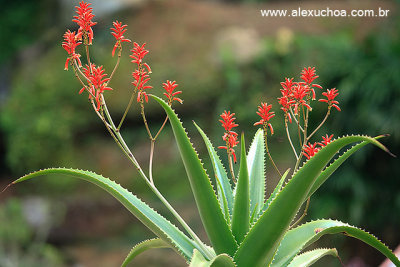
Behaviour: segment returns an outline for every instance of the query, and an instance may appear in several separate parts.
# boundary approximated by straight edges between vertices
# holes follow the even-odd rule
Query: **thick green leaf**
[[[228,255],[226,254],[222,254],[218,255],[210,261],[207,261],[199,251],[195,250],[193,256],[192,260],[190,263],[189,267],[236,267],[235,263],[234,263],[232,258]]]
[[[314,183],[309,193],[307,198],[312,196],[312,195],[338,168],[352,155],[357,151],[369,143],[370,142],[364,141],[354,146],[350,149],[348,150],[344,153],[330,165],[321,173]],[[385,136],[377,136],[379,137],[375,137],[376,140]]]
[[[121,267],[125,267],[138,255],[147,250],[157,248],[170,248],[171,246],[163,240],[159,238],[155,238],[157,239],[150,239],[139,243],[133,247],[122,264]]]
[[[211,142],[207,136],[199,126],[195,122],[194,124],[201,135],[207,148],[208,153],[211,160],[215,176],[217,185],[218,198],[221,208],[224,213],[226,219],[229,223],[230,219],[229,216],[233,215],[232,214],[233,204],[233,195],[232,188],[225,169],[222,163]],[[229,214],[226,214],[225,210],[229,210]]]
[[[259,214],[263,206],[265,199],[265,192],[266,188],[265,183],[265,172],[264,174],[265,166],[265,161],[264,157],[265,155],[265,151],[264,134],[262,129],[259,129],[256,133],[253,140],[248,153],[247,158],[247,165],[249,174],[250,188],[250,214]]]
[[[237,246],[236,242],[221,209],[210,180],[199,158],[188,137],[186,132],[177,116],[170,106],[161,99],[155,96],[152,96],[165,110],[169,118],[175,137],[189,180],[200,215],[202,222],[216,254],[226,253],[232,256],[236,250]]]
[[[21,182],[39,176],[51,174],[57,174],[70,176],[82,179],[92,183],[98,186],[106,191],[119,201],[138,219],[148,228],[159,237],[187,259],[191,259],[194,248],[198,248],[196,244],[183,233],[175,226],[130,192],[118,184],[111,180],[95,173],[87,171],[63,168],[52,168],[35,172],[24,176],[13,182],[13,184]]]
[[[269,205],[276,196],[280,191],[281,190],[287,176],[290,170],[289,168],[282,176],[274,190],[271,194],[270,196],[264,204],[264,206],[262,210],[263,212],[267,209]]]
[[[239,173],[236,190],[236,193],[234,201],[234,206],[232,220],[232,232],[235,237],[237,242],[240,244],[248,231],[249,230],[250,218],[249,180],[249,176],[247,166],[246,156],[244,135],[242,133],[241,140],[241,153]]]
[[[292,262],[287,266],[290,267],[309,267],[323,257],[329,255],[334,257],[338,257],[338,255],[337,250],[333,248],[334,249],[321,248],[323,249],[317,249],[306,252],[295,257]]]
[[[302,250],[319,239],[322,236],[326,234],[331,234],[342,233],[360,240],[375,248],[392,261],[396,266],[400,266],[400,262],[392,252],[380,241],[372,235],[358,228],[339,221],[331,220],[319,220],[310,222],[304,224],[288,231],[282,241],[280,245],[273,261],[271,267],[285,266]]]
[[[385,147],[373,138],[362,136],[347,136],[335,140],[323,148],[314,156],[303,165],[272,201],[267,209],[261,216],[251,229],[238,249],[234,257],[236,263],[240,266],[264,266],[270,264],[283,237],[307,196],[316,179],[324,168],[339,150],[345,146],[355,142],[367,141],[376,145],[387,151]]]

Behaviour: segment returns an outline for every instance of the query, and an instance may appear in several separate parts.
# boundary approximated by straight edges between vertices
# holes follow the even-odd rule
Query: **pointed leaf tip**
[[[232,220],[232,232],[235,237],[237,242],[240,244],[244,238],[249,229],[250,225],[250,209],[249,186],[249,176],[247,167],[246,152],[244,135],[242,132],[241,139],[241,149],[240,168],[236,191],[234,202],[234,206]]]

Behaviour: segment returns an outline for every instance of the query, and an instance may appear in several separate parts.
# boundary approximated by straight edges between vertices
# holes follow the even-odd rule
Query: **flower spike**
[[[112,88],[107,86],[107,82],[109,81],[109,78],[104,78],[108,75],[104,71],[103,66],[96,67],[93,63],[89,66],[87,65],[83,68],[83,72],[90,82],[89,85],[89,99],[92,99],[92,95],[96,97],[95,98],[97,105],[97,111],[99,110],[102,102],[102,98],[104,91],[111,90],[112,90]],[[80,95],[85,89],[85,87],[83,87],[79,92]]]
[[[124,42],[131,42],[131,40],[124,37],[123,35],[126,31],[128,29],[124,29],[128,26],[126,25],[122,25],[122,23],[118,21],[114,21],[113,24],[114,28],[111,28],[112,32],[110,33],[116,38],[116,42],[113,48],[112,53],[113,58],[117,47],[121,47],[121,43]]]
[[[132,74],[134,81],[132,83],[138,92],[137,97],[137,102],[141,102],[144,98],[147,103],[148,101],[148,96],[145,90],[153,88],[153,87],[145,84],[150,80],[149,74],[151,73],[151,69],[149,65],[143,61],[144,56],[150,52],[145,49],[146,42],[141,47],[138,43],[134,42],[134,47],[131,51],[132,55],[129,56],[134,60],[131,60],[132,63],[136,63],[137,67]]]
[[[68,30],[64,33],[63,38],[64,36],[64,42],[62,42],[62,46],[67,52],[69,56],[66,61],[64,70],[68,70],[68,66],[70,61],[75,59],[77,61],[78,67],[82,66],[80,59],[80,54],[75,53],[75,50],[77,46],[81,44],[81,42],[77,42],[76,34],[75,31],[71,32],[72,31]]]
[[[317,143],[312,143],[314,144],[308,143],[309,144],[304,146],[304,150],[303,155],[308,159],[309,159],[315,155],[319,150],[320,149],[316,147],[317,145]]]
[[[93,31],[91,27],[97,24],[97,22],[93,22],[92,19],[94,18],[94,14],[92,14],[92,8],[89,6],[92,4],[81,1],[78,6],[75,7],[76,9],[77,16],[74,16],[73,22],[75,22],[80,26],[76,37],[79,41],[83,39],[85,45],[90,45],[92,44],[93,36]]]
[[[220,146],[217,148],[222,149],[226,149],[228,153],[228,156],[232,154],[235,164],[237,161],[235,153],[234,148],[239,142],[237,139],[238,134],[234,131],[232,131],[233,128],[239,126],[233,121],[237,118],[234,117],[235,113],[230,113],[230,111],[223,111],[225,112],[220,115],[221,119],[222,120],[219,120],[226,131],[222,137],[222,139],[226,142],[226,146]]]
[[[322,95],[323,95],[328,99],[319,99],[320,102],[324,102],[328,103],[328,106],[329,108],[334,107],[339,111],[341,111],[340,107],[338,106],[339,102],[335,100],[334,100],[339,94],[337,89],[336,88],[330,89],[332,90],[327,89],[327,92],[323,92]]]
[[[294,107],[294,114],[298,114],[299,107],[300,105],[305,106],[308,110],[312,110],[311,106],[308,104],[304,98],[306,97],[310,90],[310,88],[306,85],[303,83],[296,83],[298,84],[293,87],[293,99],[295,100]]]
[[[315,92],[313,87],[315,87],[321,89],[323,87],[318,84],[312,84],[313,81],[319,77],[316,73],[315,67],[307,67],[309,68],[304,68],[302,72],[301,71],[301,76],[300,78],[309,86],[310,90],[312,93],[312,100],[315,100],[316,97]]]
[[[137,102],[141,102],[144,96],[146,102],[148,102],[148,95],[144,90],[154,88],[151,86],[145,84],[150,80],[150,78],[147,72],[142,68],[139,69],[137,69],[132,73],[133,79],[134,77],[134,82],[132,82],[132,83],[136,89],[137,88],[138,93],[137,98]]]
[[[174,89],[179,85],[175,82],[177,81],[170,82],[172,81],[167,80],[166,83],[163,83],[163,88],[165,89],[167,93],[163,93],[168,99],[168,104],[171,105],[173,101],[177,101],[181,104],[183,104],[183,100],[180,98],[174,96],[182,93],[182,91],[178,91],[174,92],[173,93]]]
[[[273,104],[267,105],[267,103],[261,103],[261,104],[258,108],[257,114],[261,117],[261,120],[255,123],[254,122],[254,126],[259,125],[263,125],[265,130],[267,125],[270,129],[271,133],[272,136],[274,132],[272,126],[269,122],[270,119],[275,116],[275,113],[271,111],[272,105]]]
[[[333,135],[332,133],[329,137],[326,133],[326,136],[322,136],[323,141],[318,143],[321,147],[325,147],[327,145],[332,142]]]
[[[310,84],[316,79],[320,76],[316,75],[315,67],[307,67],[309,68],[304,68],[301,74],[300,78],[305,82],[308,84]]]
[[[134,47],[131,51],[132,53],[133,54],[129,56],[134,60],[130,61],[133,63],[136,63],[138,66],[142,64],[144,56],[149,53],[149,51],[145,49],[146,43],[145,43],[141,46],[137,43],[135,42],[133,43]],[[150,72],[151,72],[149,69],[147,70]]]

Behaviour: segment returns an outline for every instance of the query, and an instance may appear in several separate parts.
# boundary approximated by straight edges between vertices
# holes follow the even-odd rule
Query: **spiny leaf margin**
[[[141,242],[137,244],[132,248],[122,264],[121,263],[121,267],[126,267],[135,257],[144,252],[150,249],[161,248],[170,248],[170,245],[163,240],[159,238],[155,238],[153,239],[149,239]]]
[[[247,166],[249,175],[250,191],[250,214],[254,214],[258,215],[262,209],[265,198],[266,184],[265,169],[265,151],[264,134],[263,129],[258,129],[254,136],[253,140],[250,146],[247,156]],[[254,219],[258,219],[256,215]]]
[[[60,174],[74,177],[82,179],[92,183],[98,186],[106,191],[119,201],[137,218],[156,235],[169,244],[181,255],[187,260],[191,259],[193,251],[198,246],[174,225],[125,188],[111,180],[93,172],[75,169],[65,168],[50,168],[41,170],[25,175],[13,182],[14,184],[39,176],[50,174]]]
[[[388,152],[388,150],[380,143],[371,137],[359,136],[347,136],[336,139],[324,147],[298,170],[270,204],[268,208],[260,217],[250,230],[235,254],[234,258],[238,265],[249,266],[262,266],[269,265],[273,259],[279,244],[293,219],[297,213],[309,192],[315,180],[324,168],[339,150],[345,146],[356,142],[367,141],[374,144]]]
[[[324,235],[342,233],[346,235],[360,240],[381,252],[381,253],[387,257],[398,266],[400,266],[400,262],[397,258],[387,246],[373,235],[357,227],[336,220],[326,219],[317,220],[306,223],[288,231],[282,241],[271,265],[271,267],[275,267],[284,266],[290,262],[295,256],[299,252],[315,242]]]
[[[194,122],[193,122],[203,139],[205,144],[211,161],[215,176],[217,185],[218,197],[219,203],[220,201],[220,206],[228,222],[231,220],[228,217],[232,215],[233,205],[233,196],[232,187],[226,171],[220,159],[211,142],[207,136],[201,128]],[[224,211],[228,208],[229,214]]]
[[[164,109],[168,116],[185,168],[201,219],[208,236],[217,255],[218,254],[226,253],[232,256],[235,252],[238,246],[220,207],[216,195],[209,178],[185,130],[183,127],[182,123],[172,108],[163,100],[157,96],[151,95]]]
[[[289,267],[308,267],[310,266],[325,256],[329,256],[338,257],[338,253],[336,249],[334,248],[329,249],[327,248],[318,248],[320,249],[316,249],[297,255],[293,260],[288,266]]]

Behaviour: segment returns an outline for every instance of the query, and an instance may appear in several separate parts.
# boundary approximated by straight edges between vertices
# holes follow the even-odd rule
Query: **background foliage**
[[[237,113],[240,129],[252,136],[256,129],[251,126],[256,120],[255,108],[261,100],[273,103],[277,115],[272,122],[277,133],[271,138],[271,152],[283,170],[294,162],[283,131],[283,120],[276,101],[279,91],[279,83],[286,77],[297,77],[304,66],[316,66],[320,84],[325,88],[338,88],[341,112],[335,112],[320,134],[332,133],[336,136],[353,133],[375,135],[386,133],[392,135],[383,141],[394,154],[400,155],[400,54],[399,19],[394,15],[385,20],[374,21],[365,35],[358,34],[360,25],[349,23],[335,31],[327,30],[321,34],[290,28],[277,27],[273,34],[260,34],[256,46],[249,46],[260,52],[244,60],[240,58],[236,47],[213,45],[221,34],[213,29],[204,28],[200,13],[192,19],[182,16],[182,23],[176,20],[176,10],[198,5],[195,1],[184,4],[174,1],[166,13],[159,13],[164,7],[159,3],[146,3],[141,7],[130,7],[116,13],[102,15],[95,31],[96,39],[92,50],[96,62],[103,62],[107,70],[111,69],[114,61],[109,55],[113,44],[107,28],[116,17],[129,25],[127,37],[139,42],[147,41],[150,49],[149,60],[154,72],[152,82],[155,93],[160,95],[161,82],[167,79],[177,80],[183,91],[184,105],[177,107],[201,153],[206,153],[191,123],[193,118],[217,144],[222,134],[217,118],[225,108]],[[65,54],[60,45],[62,33],[69,22],[61,20],[66,12],[70,18],[72,10],[65,10],[62,1],[39,1],[37,5],[30,1],[14,1],[6,5],[0,20],[1,31],[0,40],[1,58],[0,111],[1,165],[0,182],[5,185],[22,174],[40,168],[52,166],[80,167],[102,173],[135,188],[136,193],[146,199],[154,199],[127,164],[91,110],[85,98],[77,94],[79,87],[72,73],[63,71]],[[367,147],[357,154],[312,198],[309,218],[331,217],[359,225],[380,237],[392,248],[400,244],[400,234],[397,230],[400,223],[400,201],[399,184],[400,170],[397,160],[372,147]],[[70,243],[75,246],[101,240],[109,247],[129,246],[141,238],[143,228],[127,219],[130,215],[124,212],[116,221],[100,223],[107,217],[101,212],[90,214],[79,221],[71,221],[71,213],[76,216],[88,211],[75,204],[87,201],[100,211],[112,204],[96,189],[64,180],[49,179],[50,183],[42,183],[40,188],[34,183],[11,189],[6,193],[20,197],[37,193],[49,192],[51,199],[62,199],[67,207],[63,228],[74,226],[77,234],[72,238],[55,234],[50,230],[49,242],[65,254],[66,262],[82,261],[84,257],[66,249]],[[182,182],[183,169],[181,165],[175,167],[178,157],[168,128],[156,148],[155,173],[162,192],[179,207],[192,225],[199,226],[196,215],[191,210],[188,185]],[[106,95],[110,102],[112,113],[116,118],[121,117],[129,90],[131,68],[129,61],[124,60],[116,76],[114,91]],[[147,162],[148,144],[137,110],[131,110],[124,131],[142,163]],[[356,255],[365,256],[367,262],[377,265],[383,259],[340,239],[346,250],[344,258]],[[155,127],[164,120],[162,111],[151,104],[149,118]],[[0,212],[7,212],[21,204],[6,204],[3,194],[0,198]],[[223,3],[208,2],[214,13],[223,18]],[[316,104],[314,124],[323,116],[323,106]],[[16,247],[25,247],[31,237],[28,230]],[[240,11],[259,8],[239,3],[235,8]],[[99,224],[92,235],[87,234],[91,220]],[[276,183],[273,171],[267,168],[270,184]],[[159,33],[164,25],[175,29],[167,34]],[[106,234],[111,226],[119,225],[122,230]],[[146,18],[153,27],[152,32],[142,26]],[[24,216],[16,215],[16,223],[24,224]],[[120,257],[115,256],[115,263],[125,255],[125,250]],[[398,7],[394,3],[391,12],[395,13]],[[327,26],[331,21],[320,21]],[[96,232],[106,237],[96,237]]]

